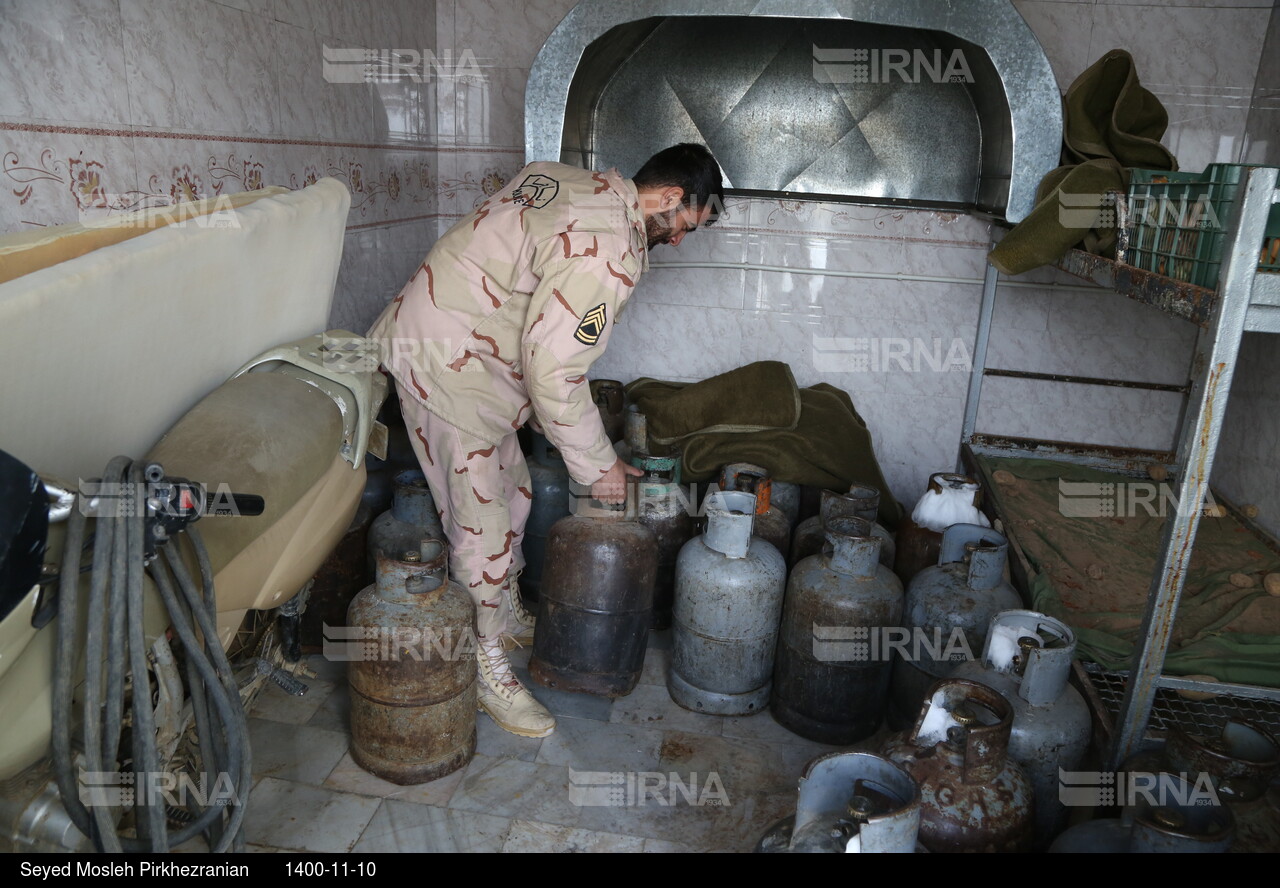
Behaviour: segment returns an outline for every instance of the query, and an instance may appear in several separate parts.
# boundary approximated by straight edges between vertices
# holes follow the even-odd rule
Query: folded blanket
[[[698,434],[754,432],[769,429],[794,429],[799,421],[801,408],[797,386],[789,366],[781,362],[763,360],[693,384],[664,382],[647,378],[638,379],[626,387],[627,394],[645,415],[650,442],[669,445]]]
[[[1013,275],[1055,262],[1078,243],[1091,252],[1106,255],[1115,247],[1115,222],[1104,213],[1103,198],[1108,191],[1124,191],[1128,185],[1127,167],[1167,170],[1177,170],[1177,160],[1159,141],[1168,126],[1168,114],[1156,96],[1140,85],[1132,56],[1120,49],[1110,51],[1074,81],[1064,98],[1063,166],[1047,174],[1038,189],[1038,206],[993,249],[988,260],[1002,273]]]
[[[726,463],[747,462],[766,467],[775,480],[843,491],[855,483],[880,489],[879,523],[895,528],[904,514],[901,505],[894,499],[876,459],[869,431],[846,392],[825,383],[798,390],[798,419],[795,426],[734,432],[721,430],[702,431],[684,437],[678,447],[682,455],[684,478],[689,481],[712,480]],[[668,403],[707,383],[683,384],[641,379],[627,387],[628,395],[644,414],[651,430],[655,417],[667,413]],[[665,448],[650,434],[650,449],[656,452]],[[763,405],[752,405],[758,416],[768,409]],[[724,426],[732,426],[734,417],[726,414]]]

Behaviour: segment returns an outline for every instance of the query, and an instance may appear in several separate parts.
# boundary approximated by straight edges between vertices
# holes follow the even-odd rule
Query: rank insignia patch
[[[559,185],[558,181],[542,174],[530,174],[513,193],[513,199],[528,207],[540,209],[546,206],[557,196]]]
[[[598,341],[601,334],[605,329],[607,321],[607,313],[606,306],[602,303],[586,313],[574,334],[575,339],[587,346],[594,346]]]

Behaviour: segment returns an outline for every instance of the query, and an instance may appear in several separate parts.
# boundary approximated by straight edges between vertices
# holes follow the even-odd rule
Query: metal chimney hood
[[[586,168],[616,167],[630,175],[654,152],[682,140],[706,143],[721,164],[728,186],[739,192],[983,212],[1015,223],[1031,212],[1039,179],[1058,165],[1062,130],[1061,100],[1050,66],[1038,41],[1008,0],[900,0],[585,0],[572,9],[544,44],[532,67],[526,93],[526,160],[556,159]]]

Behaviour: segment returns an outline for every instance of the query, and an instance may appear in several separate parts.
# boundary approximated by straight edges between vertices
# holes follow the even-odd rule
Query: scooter
[[[372,343],[344,331],[333,331],[276,348],[250,361],[185,415],[140,459],[113,458],[97,480],[54,479],[0,451],[0,714],[0,851],[166,851],[200,835],[218,853],[243,847],[243,818],[250,801],[251,761],[245,714],[268,680],[295,694],[305,693],[307,674],[298,643],[298,627],[311,577],[348,528],[365,488],[367,453],[385,457],[386,428],[375,420],[388,388]]]

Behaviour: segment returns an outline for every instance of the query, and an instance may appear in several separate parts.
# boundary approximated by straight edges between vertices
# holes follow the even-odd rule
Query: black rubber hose
[[[204,686],[215,688],[219,685],[215,670],[200,649],[200,643],[175,591],[173,581],[164,566],[157,561],[152,570],[152,575],[170,616],[175,633],[187,652],[189,668],[196,672]],[[223,810],[216,806],[209,806],[191,823],[185,826],[171,837],[171,843],[176,846],[201,833],[222,816]],[[233,721],[235,709],[242,710],[237,701],[234,709],[227,705],[225,698],[215,692],[208,697],[213,703],[220,722]],[[210,730],[210,736],[216,736],[216,730]],[[215,851],[226,850],[214,848]]]
[[[143,781],[152,780],[159,771],[159,767],[147,656],[144,591],[145,561],[145,523],[141,509],[138,514],[129,514],[124,519],[125,533],[128,549],[128,613],[129,661],[133,678],[132,707],[134,770],[141,778],[134,787],[148,786]],[[137,821],[139,836],[145,838],[153,852],[169,851],[166,835],[166,818],[163,806],[148,804],[142,805],[142,815]],[[134,491],[145,490],[145,464],[139,461],[130,466],[128,479]]]
[[[126,648],[127,588],[127,548],[119,538],[112,552],[110,599],[106,613],[110,623],[107,638],[107,651],[112,653],[106,662],[107,680],[102,720],[103,762],[114,763],[118,761],[119,746],[123,728],[124,692],[126,666],[123,652]],[[135,499],[131,501],[135,508],[140,506]]]
[[[102,716],[103,686],[103,670],[120,657],[106,646],[107,586],[113,580],[112,571],[122,561],[119,557],[126,519],[121,512],[134,504],[128,496],[121,496],[129,464],[128,458],[117,457],[108,464],[98,496],[99,501],[87,611],[82,727],[84,764],[88,773],[116,772],[115,758],[103,758],[103,749],[116,744],[114,739],[104,740]],[[110,808],[98,805],[91,812],[95,826],[94,841],[99,850],[119,853],[122,849]]]
[[[138,839],[119,837],[109,806],[86,806],[80,798],[71,734],[75,674],[78,656],[80,581],[86,522],[83,493],[69,519],[59,589],[53,696],[53,752],[55,780],[71,820],[102,851],[165,851],[205,831],[215,852],[244,847],[243,822],[252,780],[251,754],[246,717],[235,678],[216,631],[216,596],[208,554],[197,532],[187,531],[199,568],[201,587],[197,590],[173,540],[163,548],[170,571],[158,560],[152,572],[173,626],[187,653],[187,678],[197,730],[206,788],[210,770],[235,776],[235,805],[209,805],[192,823],[168,837],[164,807],[144,798],[135,808]],[[141,500],[147,466],[118,456],[109,463],[99,496],[104,508],[95,528],[93,560],[86,611],[84,710],[85,771],[116,769],[122,730],[126,663],[133,677],[132,700],[133,766],[136,792],[146,793],[160,770],[147,657],[144,585],[145,518]]]
[[[188,531],[188,539],[196,555],[205,606],[210,614],[217,615],[217,606],[212,565],[201,534],[197,528],[191,526]],[[245,793],[242,799],[242,806],[247,805],[248,793],[252,785],[252,775],[251,771],[252,751],[248,731],[247,714],[240,705],[244,720],[245,762],[243,769],[245,780]],[[243,826],[234,833],[233,850],[240,852],[245,851],[245,842]],[[218,747],[222,760],[226,758],[226,751],[224,747]],[[236,700],[239,704],[239,690],[233,677],[232,683],[236,688]],[[224,761],[219,767],[229,767]]]
[[[241,702],[238,685],[217,633],[216,622],[209,608],[203,606],[201,591],[195,589],[185,565],[176,553],[167,551],[166,555],[177,579],[179,590],[187,597],[187,603],[206,642],[208,652],[221,681],[231,717],[223,722],[229,749],[238,760],[240,775],[237,788],[237,802],[233,807],[227,827],[227,835],[234,837],[240,832],[252,782],[251,763],[251,752],[246,713]],[[208,601],[216,601],[208,568],[208,557],[198,532],[190,528],[187,533],[196,551],[201,568],[202,579],[208,578],[204,591]]]
[[[80,564],[86,519],[82,500],[78,500],[69,517],[60,575],[53,677],[52,722],[53,727],[52,744],[54,778],[67,813],[77,828],[86,836],[92,836],[91,818],[87,810],[80,802],[71,748],[72,700],[74,669],[79,649],[77,643],[78,614],[76,605],[79,591]]]

